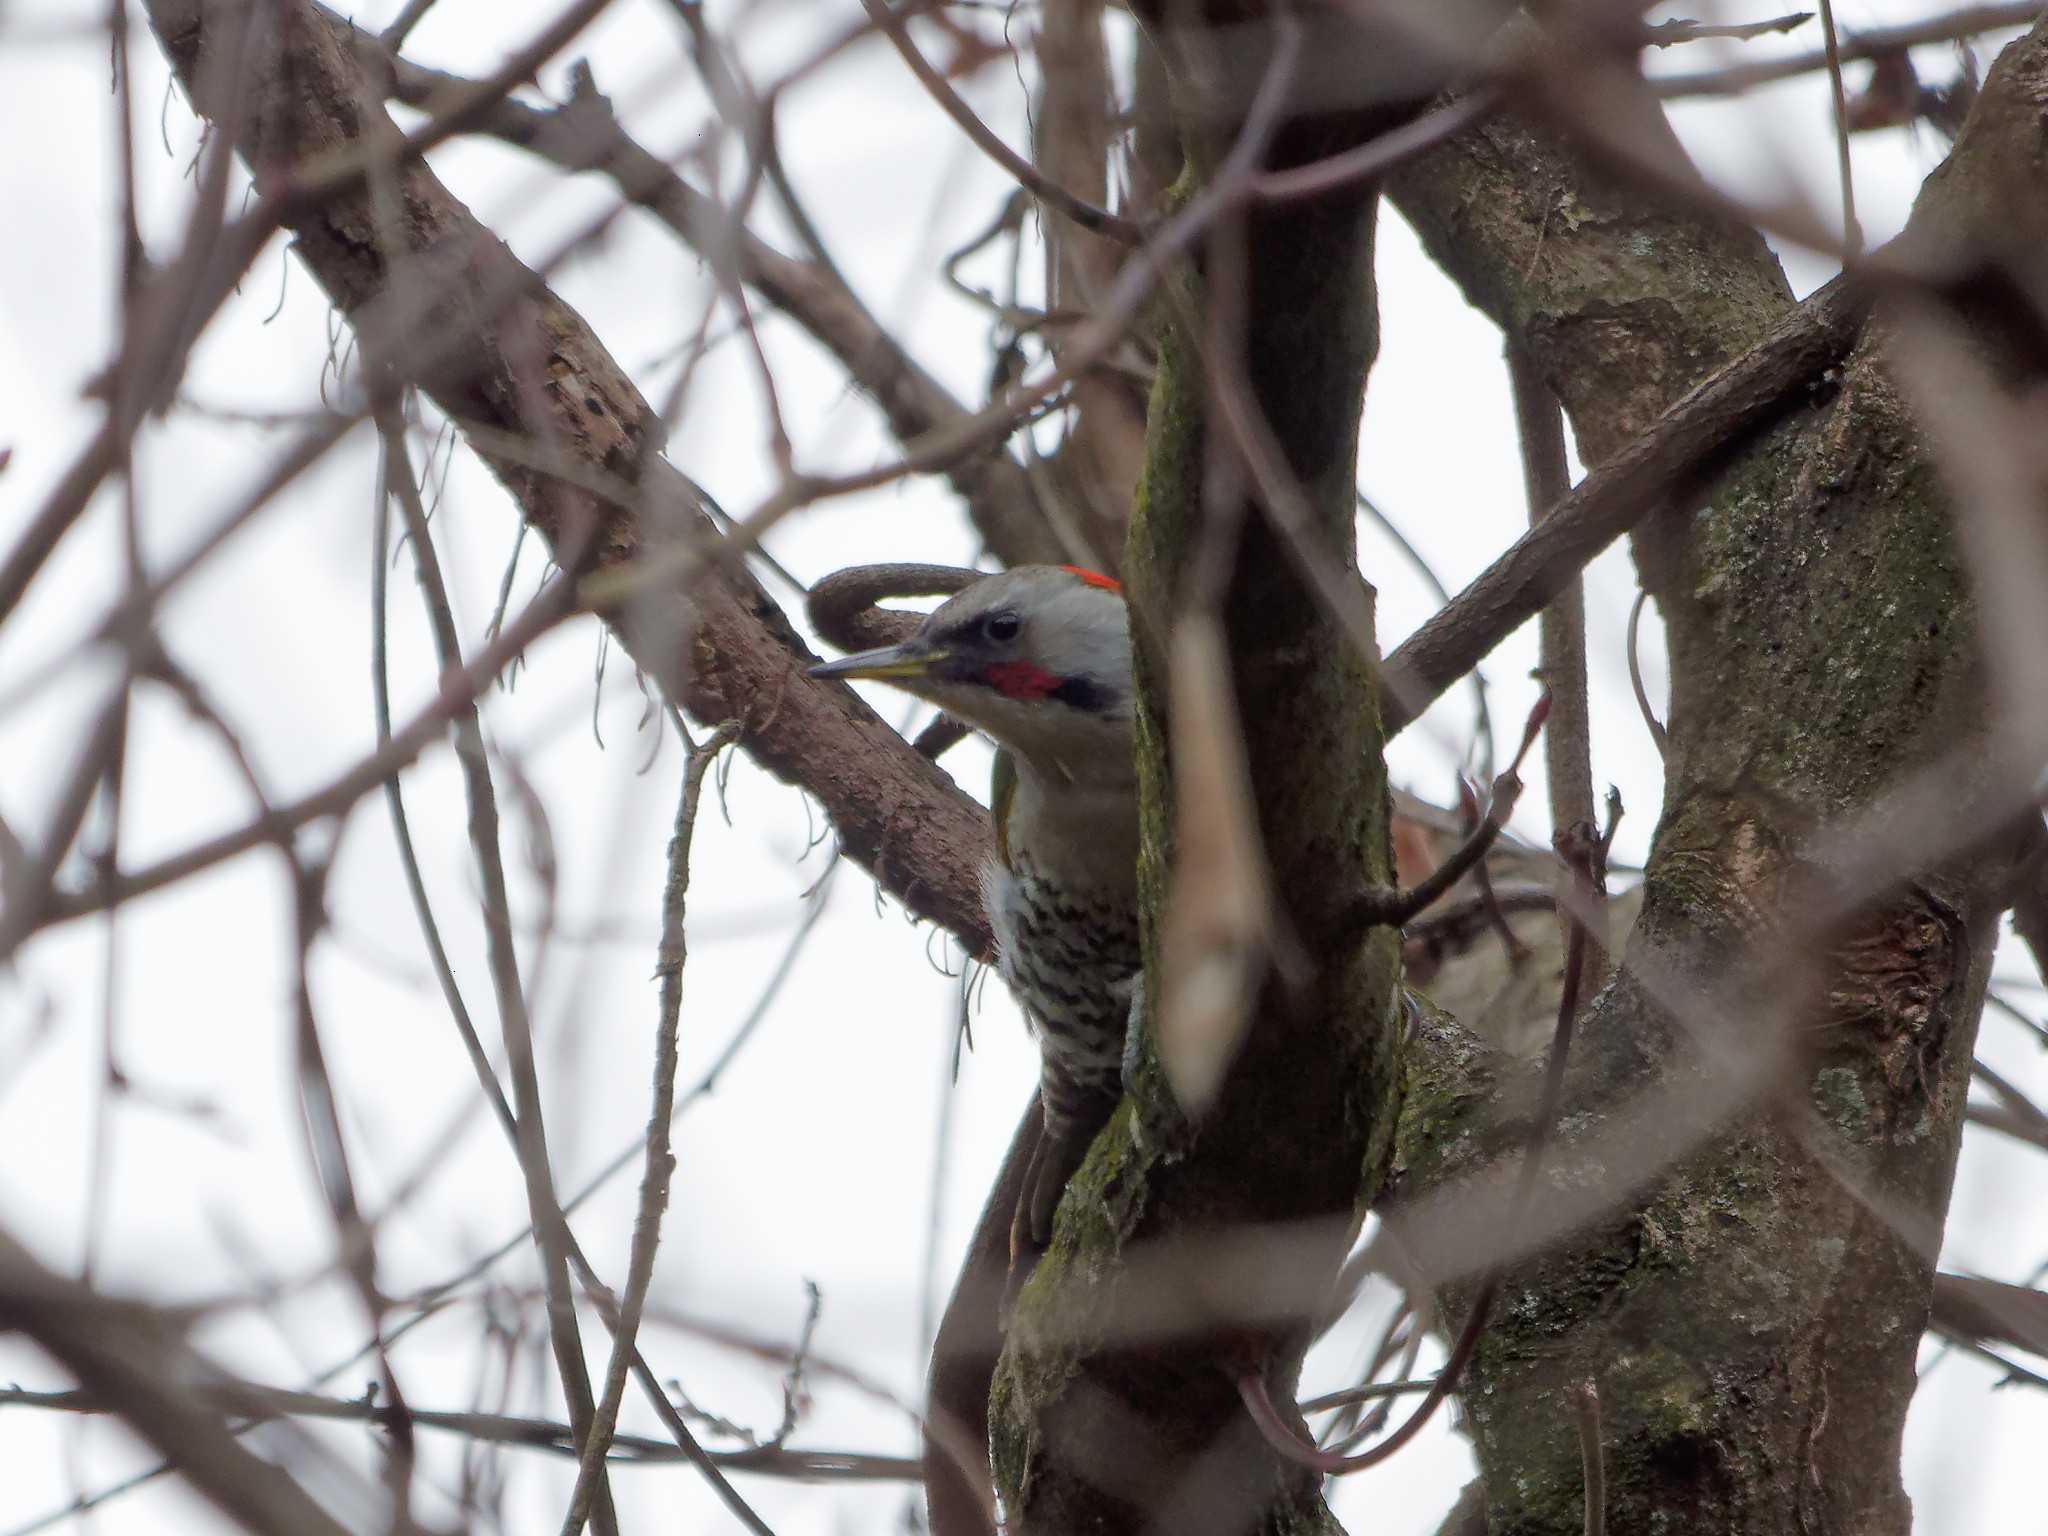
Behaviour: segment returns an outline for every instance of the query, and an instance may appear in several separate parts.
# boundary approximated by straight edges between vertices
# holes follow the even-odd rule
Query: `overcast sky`
[[[826,916],[745,1051],[678,1125],[679,1170],[654,1292],[657,1307],[792,1341],[813,1280],[824,1295],[816,1348],[914,1402],[922,1393],[922,1287],[945,1284],[1036,1072],[1036,1054],[999,982],[976,991],[972,1049],[952,1086],[958,955],[845,867],[830,886]],[[108,1288],[185,1301],[290,1285],[280,1305],[231,1311],[201,1330],[217,1356],[253,1378],[297,1386],[360,1343],[361,1310],[325,1273],[334,1238],[309,1167],[291,1088],[291,898],[277,859],[258,852],[128,909],[115,935],[115,1031],[139,1095],[115,1110],[98,1274]],[[659,882],[683,755],[651,721],[630,666],[585,622],[550,635],[486,709],[500,761],[531,785],[560,866],[558,932],[527,947],[558,1178],[566,1192],[639,1137],[647,1106]],[[0,3],[0,204],[11,230],[0,251],[0,543],[7,543],[98,422],[82,390],[115,346],[117,164],[100,7]],[[366,800],[346,823],[312,978],[367,1205],[380,1211],[455,1120],[468,1131],[383,1232],[381,1281],[396,1295],[442,1280],[525,1224],[524,1194],[432,984],[382,801]],[[373,743],[368,637],[374,445],[360,429],[171,603],[163,622],[171,652],[210,687],[279,797],[313,787]],[[939,259],[990,221],[1008,188],[873,40],[783,100],[778,129],[789,171],[853,283],[924,364],[968,400],[986,392],[987,318],[933,279]],[[1513,538],[1525,518],[1500,346],[1389,212],[1380,218],[1381,351],[1366,410],[1361,482],[1456,589]],[[146,561],[167,564],[262,474],[290,433],[236,415],[317,409],[338,322],[277,241],[197,349],[177,409],[138,438],[137,484]],[[40,938],[0,986],[0,1224],[64,1269],[85,1255],[109,945],[106,925],[78,923]],[[754,1005],[831,856],[816,810],[741,760],[705,806],[691,880],[683,1081],[701,1076]],[[108,658],[78,648],[121,580],[118,506],[104,495],[0,635],[0,815],[36,828],[113,676]],[[1937,1368],[1910,1419],[1905,1473],[1925,1532],[2037,1526],[2048,1398],[1956,1357]],[[650,219],[631,215],[554,278],[648,395],[661,397],[712,287],[705,271]],[[138,864],[246,820],[251,810],[219,748],[159,692],[143,692],[134,720],[121,857]],[[1818,76],[1730,105],[1689,105],[1675,119],[1703,168],[1739,193],[1803,188],[1831,208],[1834,153]],[[970,532],[943,483],[927,479],[832,503],[791,517],[766,544],[803,581],[855,561],[973,559]],[[669,6],[621,0],[578,48],[641,141],[663,153],[689,148],[708,113]],[[1615,550],[1589,572],[1596,773],[1627,798],[1618,856],[1641,859],[1659,800],[1660,768],[1628,689],[1623,637],[1634,572]],[[397,1363],[414,1406],[455,1407],[508,1390],[514,1409],[559,1412],[528,1366],[508,1387],[477,1347],[486,1314],[537,1325],[524,1253],[407,1341]],[[2019,1280],[2048,1254],[2038,1160],[1977,1130],[1966,1139],[1944,1265]],[[133,1440],[109,1425],[0,1408],[0,1533],[148,1463]],[[772,488],[765,418],[739,349],[709,355],[670,446],[670,457],[740,516]],[[486,144],[451,143],[433,166],[530,261],[608,204],[611,190]],[[762,334],[804,469],[859,468],[892,451],[874,413],[796,328],[763,312]],[[444,748],[405,777],[415,835],[473,1013],[495,1039],[457,777]],[[472,459],[443,451],[435,528],[466,644],[478,643],[516,538],[511,503]],[[162,258],[182,226],[197,128],[145,31],[133,49],[145,236]],[[1463,1442],[1441,1425],[1390,1464],[1335,1490],[1338,1514],[1383,1536],[1432,1531],[1471,1467]],[[781,1409],[776,1372],[665,1328],[647,1347],[700,1407],[767,1431]],[[554,10],[525,0],[440,0],[410,48],[422,60],[481,75]],[[885,1529],[912,1497],[905,1489],[830,1490],[748,1479],[744,1489],[782,1536]],[[856,4],[710,5],[762,82],[858,16]],[[1897,230],[1940,142],[1895,131],[1856,141],[1858,207],[1874,241]],[[847,1388],[819,1383],[799,1444],[907,1451],[910,1422]],[[694,1475],[674,1468],[616,1475],[629,1529],[727,1527]],[[1393,747],[1397,780],[1442,800],[1470,729],[1462,691]],[[437,672],[407,559],[393,576],[392,660],[399,718],[430,696]],[[1427,588],[1370,532],[1361,551],[1389,648],[1432,611]],[[106,1534],[222,1528],[192,1496],[164,1481],[104,1507]],[[637,1163],[585,1207],[576,1228],[608,1279],[622,1281]],[[535,1453],[511,1453],[513,1530],[553,1529],[572,1469]],[[1305,1391],[1346,1385],[1389,1299],[1377,1294],[1312,1360]],[[1025,88],[1006,64],[967,81],[969,100],[1012,144],[1027,144]],[[1532,701],[1533,629],[1489,660],[1497,719],[1510,731]],[[1987,1014],[1980,1055],[2039,1096],[2048,1072],[2023,1033]],[[540,921],[531,834],[508,793],[506,839],[521,922]],[[366,1432],[342,1427],[255,1440],[295,1460],[305,1439],[373,1468]],[[63,1383],[34,1352],[0,1342],[0,1382]],[[1924,13],[1926,5],[1847,0],[1849,28]],[[984,793],[987,753],[969,745],[946,760],[971,793]],[[452,1444],[429,1436],[425,1483],[453,1487]],[[1802,294],[1831,274],[1824,260],[1785,253]],[[2017,1002],[2042,1011],[2025,965],[2003,956]],[[1663,653],[1647,624],[1643,669],[1661,705]],[[1543,795],[1529,795],[1515,827],[1544,841]],[[529,595],[542,569],[529,545],[514,590]],[[383,0],[355,12],[373,30],[400,8]],[[938,1238],[931,1276],[923,1260],[935,1188]],[[1813,28],[1742,55],[1815,44]],[[1954,70],[1939,47],[1921,55],[1933,80]],[[354,1395],[369,1377],[359,1364],[332,1384]],[[659,1433],[629,1395],[626,1427]]]

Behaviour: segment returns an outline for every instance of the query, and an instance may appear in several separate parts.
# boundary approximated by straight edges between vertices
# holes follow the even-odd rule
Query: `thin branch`
[[[1145,232],[1139,226],[1106,209],[1099,208],[1050,181],[1028,161],[1011,149],[970,109],[941,74],[925,59],[909,36],[904,20],[892,10],[887,0],[861,0],[874,24],[886,35],[913,74],[940,107],[988,157],[1042,201],[1086,229],[1134,246],[1142,241]]]
[[[1845,244],[1852,259],[1862,252],[1863,237],[1856,213],[1852,171],[1847,100],[1842,74],[1838,35],[1833,15],[1832,0],[1818,0],[1824,39],[1824,50],[1831,91]]]
[[[385,798],[392,817],[394,840],[421,935],[444,1002],[489,1106],[511,1144],[517,1140],[516,1119],[464,1000],[431,905],[406,813],[401,775],[394,771],[384,782]],[[410,471],[391,463],[388,437],[379,436],[383,454],[372,542],[371,603],[371,666],[376,735],[380,750],[392,739],[388,649],[388,574],[390,562],[389,526],[392,476]]]
[[[478,710],[473,697],[454,714],[457,752],[468,808],[468,834],[481,883],[486,950],[513,1093],[515,1145],[542,1261],[550,1335],[571,1422],[582,1446],[593,1442],[594,1401],[568,1274],[566,1219],[562,1218],[549,1158],[530,1019],[514,941],[510,899],[502,857],[496,796]],[[404,445],[402,420],[388,408],[378,419],[386,446],[387,492],[396,497],[407,528],[441,668],[445,674],[462,668],[461,648],[425,513]],[[618,1527],[608,1484],[600,1484],[593,1515],[600,1536],[616,1536]]]
[[[311,1162],[330,1211],[337,1239],[337,1265],[353,1284],[373,1334],[381,1332],[388,1303],[376,1281],[377,1257],[373,1227],[362,1215],[341,1122],[339,1102],[327,1064],[314,1005],[310,976],[312,950],[326,921],[325,894],[327,867],[303,861],[288,853],[293,870],[293,902],[295,921],[294,1010],[296,1026],[295,1050],[300,1109]],[[416,1449],[407,1402],[387,1350],[377,1351],[379,1377],[392,1413],[387,1425],[391,1440],[386,1480],[398,1522],[411,1522]]]
[[[1573,577],[1545,605],[1539,621],[1539,674],[1552,704],[1544,742],[1551,826],[1556,829],[1595,824],[1596,814],[1591,757],[1583,578]],[[1510,341],[1507,360],[1519,436],[1529,520],[1532,527],[1553,513],[1571,491],[1562,408],[1526,347]]]
[[[1626,643],[1628,668],[1632,691],[1644,723],[1661,758],[1667,755],[1667,730],[1655,713],[1647,693],[1640,664],[1639,643],[1640,621],[1649,597],[1647,589],[1639,589],[1632,604],[1627,624]]]
[[[1762,340],[1680,398],[1652,426],[1592,472],[1555,508],[1387,658],[1382,670],[1383,702],[1390,736],[1409,723],[1507,635],[1535,614],[1609,543],[1654,511],[1691,492],[1814,379],[1845,356],[1859,334],[1870,302],[1868,291],[1840,277],[1800,304]]]
[[[0,905],[0,964],[12,959],[21,944],[63,904],[55,881],[105,780],[126,746],[130,691],[135,673],[125,670],[95,716],[61,784],[53,810],[30,858],[10,863],[5,872],[4,905]]]
[[[707,1452],[724,1470],[808,1482],[875,1482],[914,1481],[920,1472],[913,1458],[770,1445]],[[223,1382],[200,1389],[199,1395],[213,1410],[266,1421],[284,1417],[303,1417],[387,1427],[394,1410],[370,1395],[342,1398],[240,1382]],[[473,1411],[412,1408],[407,1411],[413,1424],[482,1442],[544,1451],[567,1457],[580,1456],[572,1427],[558,1421]],[[16,1387],[0,1387],[0,1406],[97,1415],[112,1411],[101,1397],[83,1389],[43,1392]],[[630,1434],[614,1435],[607,1455],[613,1465],[675,1465],[688,1459],[672,1441]]]
[[[1428,1391],[1434,1384],[1435,1377],[1427,1377],[1370,1383],[1325,1394],[1299,1402],[1298,1407],[1302,1413],[1321,1412],[1363,1402]]]
[[[1837,63],[1876,59],[1924,44],[1955,40],[1990,31],[2028,25],[2043,12],[2043,0],[2019,0],[2015,3],[1973,5],[1907,24],[1859,31],[1837,45]],[[1650,77],[1645,83],[1651,93],[1666,100],[1693,96],[1739,94],[1755,86],[1828,69],[1828,51],[1822,48],[1774,59],[1765,59],[1708,72]]]
[[[1366,893],[1357,899],[1349,916],[1357,927],[1380,925],[1401,927],[1435,902],[1484,859],[1503,829],[1524,786],[1518,770],[1551,711],[1551,697],[1547,690],[1530,713],[1519,749],[1509,766],[1495,780],[1488,808],[1458,848],[1411,890],[1389,888]]]
[[[645,1162],[629,1257],[628,1278],[592,1432],[585,1444],[562,1536],[579,1536],[600,1488],[602,1466],[615,1432],[631,1357],[652,1273],[675,1160],[670,1146],[686,947],[684,921],[690,854],[704,775],[735,734],[730,726],[722,726],[688,755],[669,851],[669,864],[662,904],[662,932],[657,969],[660,982],[652,1103],[645,1138]]]
[[[768,172],[772,157],[774,95],[757,103],[728,66],[696,0],[675,0],[674,5],[690,38],[690,53],[721,117],[737,124],[746,148],[747,172],[740,194],[719,222],[725,232],[744,228],[762,177]],[[786,475],[793,469],[793,449],[783,418],[778,389],[755,324],[728,234],[709,248],[710,265],[737,319],[739,332],[745,338],[770,431],[769,448],[777,469]]]
[[[1483,85],[1453,98],[1421,116],[1340,154],[1286,170],[1265,172],[1251,179],[1251,195],[1263,203],[1282,203],[1313,198],[1374,181],[1482,121],[1500,106],[1503,97],[1496,86]]]
[[[1813,18],[1812,12],[1797,12],[1748,23],[1706,23],[1689,19],[1672,19],[1644,26],[1641,39],[1646,45],[1663,48],[1705,39],[1727,39],[1746,41],[1774,33],[1786,33],[1797,29]]]

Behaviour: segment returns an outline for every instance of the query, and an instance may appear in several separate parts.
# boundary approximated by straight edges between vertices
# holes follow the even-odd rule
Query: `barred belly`
[[[1119,899],[1053,884],[1024,856],[1015,856],[1012,869],[993,862],[984,873],[984,900],[998,945],[1000,970],[1039,1036],[1042,1059],[1041,1092],[1049,1134],[1057,1138],[1092,1137],[1121,1096],[1121,1076],[1133,984],[1141,964],[1136,910],[1126,894]]]

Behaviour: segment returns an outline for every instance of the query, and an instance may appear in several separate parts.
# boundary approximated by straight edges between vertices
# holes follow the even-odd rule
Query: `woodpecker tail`
[[[1045,1132],[1029,1166],[1012,1225],[1012,1283],[1020,1282],[1031,1266],[1023,1261],[1044,1250],[1050,1240],[1055,1212],[1069,1182],[1083,1162],[1098,1132],[1108,1122],[1121,1096],[1121,1083],[1113,1078],[1105,1084],[1078,1084],[1067,1080],[1048,1059],[1040,1092],[1045,1114]]]

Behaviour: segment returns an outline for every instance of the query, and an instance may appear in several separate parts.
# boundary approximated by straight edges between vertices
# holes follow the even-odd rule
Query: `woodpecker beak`
[[[815,678],[849,680],[898,680],[924,677],[948,655],[944,650],[926,649],[910,643],[879,648],[854,654],[835,661],[818,664],[808,669],[808,675]]]

